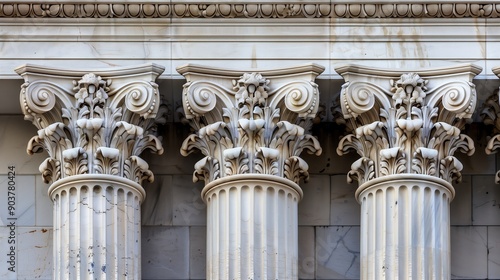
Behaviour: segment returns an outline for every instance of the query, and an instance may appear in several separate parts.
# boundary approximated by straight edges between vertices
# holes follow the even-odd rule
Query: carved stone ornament
[[[110,70],[88,71],[77,71],[48,68],[41,66],[25,65],[14,70],[24,78],[25,82],[22,86],[20,100],[25,119],[30,120],[39,129],[38,134],[30,140],[27,150],[30,154],[46,150],[50,156],[40,165],[40,170],[46,183],[75,175],[86,174],[107,174],[126,178],[140,184],[143,179],[154,180],[148,165],[139,155],[146,149],[161,154],[163,149],[160,141],[152,132],[155,117],[159,107],[160,97],[155,79],[163,72],[164,67],[152,64],[135,67],[121,68]]]
[[[321,154],[321,148],[317,139],[307,133],[318,108],[319,90],[313,79],[324,70],[320,65],[311,64],[302,66],[277,70],[254,72],[247,72],[218,69],[209,69],[201,66],[189,65],[177,68],[178,72],[184,75],[187,80],[183,92],[183,104],[186,115],[196,132],[186,139],[181,148],[181,154],[187,155],[198,149],[206,156],[195,164],[194,181],[204,179],[206,184],[223,177],[239,174],[268,174],[286,178],[296,183],[302,178],[308,179],[308,164],[299,156],[304,149],[310,153]]]
[[[496,153],[500,150],[500,106],[499,97],[500,91],[491,95],[485,102],[481,111],[481,115],[483,119],[483,122],[487,125],[493,125],[493,132],[495,135],[489,140],[485,149],[486,154],[490,155]],[[500,77],[500,67],[494,67],[492,70],[494,74]],[[495,182],[500,185],[500,169],[496,174],[495,178]]]
[[[348,174],[348,181],[357,180],[360,185],[373,179],[394,174],[421,174],[441,178],[448,182],[461,180],[462,164],[454,155],[457,150],[471,155],[474,151],[474,146],[471,138],[460,133],[468,118],[470,118],[476,106],[476,93],[472,78],[481,72],[481,68],[470,64],[464,64],[451,67],[407,72],[378,69],[352,65],[337,67],[336,71],[343,76],[346,82],[342,87],[340,101],[346,124],[352,132],[340,141],[337,151],[339,156],[353,150],[362,157],[351,165],[352,170]]]
[[[357,1],[353,3],[341,2],[335,3],[328,1],[304,2],[290,1],[286,2],[278,1],[254,1],[206,1],[183,3],[182,1],[176,2],[148,1],[143,4],[125,1],[101,1],[97,2],[83,1],[66,1],[46,2],[18,0],[0,4],[0,17],[7,18],[173,18],[290,18],[497,18],[500,14],[500,4],[489,1],[448,1],[441,3],[434,1],[414,1],[407,3],[388,1],[377,2],[369,1]]]

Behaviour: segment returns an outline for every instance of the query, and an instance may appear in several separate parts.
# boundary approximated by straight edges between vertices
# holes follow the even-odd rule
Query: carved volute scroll
[[[496,91],[495,93],[490,96],[485,102],[481,110],[481,114],[483,121],[486,125],[493,125],[493,131],[494,135],[489,140],[485,149],[486,154],[490,155],[496,153],[500,150],[500,104],[499,97],[500,91]],[[492,69],[493,73],[500,77],[500,67],[496,67]],[[500,169],[496,174],[495,178],[495,182],[500,185]]]
[[[89,71],[77,71],[57,69],[31,65],[25,65],[14,70],[24,78],[25,82],[22,86],[20,100],[25,119],[30,120],[39,129],[38,134],[31,139],[27,148],[29,154],[46,150],[50,156],[39,166],[45,182],[54,182],[65,177],[82,174],[106,174],[124,177],[140,184],[143,179],[152,180],[153,176],[148,165],[139,155],[146,149],[161,154],[163,150],[161,143],[151,130],[154,125],[154,120],[160,104],[160,97],[155,79],[163,72],[164,67],[152,64],[135,67],[121,68],[109,70]]]
[[[471,138],[460,133],[466,122],[471,117],[476,105],[476,93],[472,78],[481,72],[481,68],[468,64],[450,67],[418,71],[394,71],[350,65],[336,68],[337,72],[343,76],[346,82],[342,88],[340,103],[346,124],[351,132],[340,141],[337,151],[339,156],[353,150],[362,157],[351,165],[352,170],[348,174],[348,181],[357,180],[360,185],[375,178],[395,174],[419,174],[437,177],[449,182],[461,180],[462,164],[454,155],[457,150],[471,155],[474,151],[474,146]]]
[[[249,72],[208,68],[202,66],[188,65],[176,69],[188,79],[183,91],[183,103],[186,116],[196,132],[188,137],[182,145],[181,154],[187,155],[196,150],[200,150],[205,157],[195,164],[194,181],[202,179],[207,183],[220,178],[237,174],[269,174],[286,178],[296,183],[302,178],[308,178],[308,164],[299,156],[303,150],[317,154],[321,154],[321,148],[317,139],[307,133],[318,108],[319,89],[313,80],[325,69],[318,65],[310,64],[292,68],[255,72]]]

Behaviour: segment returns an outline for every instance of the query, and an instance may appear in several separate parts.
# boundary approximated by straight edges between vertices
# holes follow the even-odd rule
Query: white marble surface
[[[11,250],[11,246],[17,246],[17,244],[9,244],[9,240],[13,240],[12,238],[10,239],[9,238],[11,235],[11,228],[2,226],[0,229],[0,249],[2,253],[0,255],[0,279],[11,280],[18,280],[18,275],[19,261],[17,253],[17,248]],[[11,256],[6,254],[14,255],[14,259],[11,260]],[[17,236],[14,230],[13,236]],[[8,263],[9,261],[13,261],[12,263]],[[16,241],[10,241],[11,243]]]
[[[298,211],[298,219],[299,225],[329,225],[330,219],[330,176],[326,175],[311,175],[308,182],[300,184],[304,194],[303,199],[299,202]]]
[[[329,227],[316,227],[316,279],[359,279],[360,275],[359,269],[360,261],[360,234],[359,227],[341,226],[333,226]]]
[[[29,156],[26,151],[28,142],[33,136],[37,134],[37,129],[29,122],[24,120],[22,115],[0,115],[0,153],[3,165],[0,168],[0,174],[7,174],[8,169],[6,168],[10,165],[14,165],[16,168],[16,175],[25,174],[39,174],[38,168],[40,164],[47,156],[47,152],[43,152]],[[19,93],[18,91],[15,96],[18,100]]]
[[[451,269],[452,279],[486,279],[488,276],[488,258],[487,231],[487,227],[475,226],[477,227],[451,227]]]
[[[379,67],[396,68],[416,68],[440,66],[453,61],[466,61],[484,65],[486,59],[496,57],[487,55],[484,41],[476,38],[488,38],[485,27],[485,19],[479,19],[473,23],[466,19],[441,20],[437,19],[430,19],[421,21],[409,20],[405,21],[377,19],[369,19],[370,25],[363,19],[347,21],[340,19],[332,19],[336,24],[332,24],[331,36],[336,38],[331,43],[331,64],[336,64],[355,61]],[[491,67],[486,67],[482,72],[491,74]],[[352,47],[352,40],[356,40],[356,48]]]
[[[10,234],[10,229],[2,226],[0,229],[0,249],[2,253],[0,255],[0,279],[4,280],[29,279],[36,279],[47,280],[52,279],[52,229],[49,227],[16,227],[16,244],[8,244],[7,240]],[[11,258],[6,254],[10,252],[11,245],[15,245],[15,257],[16,261],[15,268],[15,272],[11,272],[7,269],[11,266],[7,262]]]
[[[35,176],[19,175],[15,177],[16,186],[15,195],[15,215],[11,216],[7,210],[8,204],[7,197],[8,177],[4,175],[0,175],[0,187],[4,192],[0,201],[0,225],[3,226],[10,224],[8,218],[16,218],[16,224],[19,226],[35,226]]]
[[[43,182],[42,176],[37,174],[35,177],[35,200],[36,205],[35,210],[35,214],[36,218],[35,221],[36,226],[42,226],[51,227],[53,224],[53,205],[52,201],[48,195],[48,189],[50,185]]]
[[[174,19],[165,24],[168,19],[149,19],[146,25],[142,20],[127,20],[138,24],[119,24],[122,20],[107,21],[101,19],[102,24],[95,26],[78,24],[78,21],[69,21],[64,25],[59,25],[56,33],[51,25],[55,20],[49,19],[34,23],[23,21],[15,25],[4,20],[1,27],[4,32],[0,38],[4,46],[5,57],[10,57],[1,61],[5,68],[0,75],[14,76],[8,71],[24,61],[36,61],[47,64],[57,63],[71,65],[78,61],[82,66],[121,65],[149,61],[161,62],[168,69],[164,76],[177,75],[174,67],[189,62],[201,63],[210,59],[214,66],[271,68],[279,64],[294,64],[313,61],[328,66],[325,75],[334,75],[331,65],[346,61],[364,61],[381,66],[398,67],[413,64],[423,67],[442,62],[462,60],[482,62],[487,58],[496,59],[497,34],[494,23],[486,23],[486,19],[425,19],[406,21],[398,19],[370,19],[369,24],[363,19],[341,19],[335,18],[288,20],[275,21],[270,20],[241,19],[237,21],[225,20],[228,24],[216,19]],[[52,37],[52,42],[38,42],[43,38]],[[352,41],[357,43],[356,49],[352,47]],[[61,54],[60,49],[69,50]],[[490,66],[484,70],[489,73]]]
[[[53,240],[52,236],[53,232],[50,227],[20,227],[18,230],[18,254],[19,266],[18,279],[45,279],[47,280],[52,279],[52,268],[53,264],[52,260],[53,248]]]
[[[163,227],[155,226],[153,227],[143,227],[142,232],[142,279],[189,279],[189,227]]]

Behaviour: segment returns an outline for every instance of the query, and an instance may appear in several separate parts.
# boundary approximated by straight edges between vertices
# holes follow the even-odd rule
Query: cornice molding
[[[387,1],[375,3],[356,1],[331,3],[323,1],[318,1],[313,3],[295,2],[261,1],[212,1],[165,3],[153,1],[112,1],[100,2],[84,1],[41,2],[29,1],[4,1],[0,6],[0,18],[496,18],[500,16],[500,4],[496,1],[462,1],[458,0],[444,3],[435,1],[413,1],[409,3],[396,3]]]

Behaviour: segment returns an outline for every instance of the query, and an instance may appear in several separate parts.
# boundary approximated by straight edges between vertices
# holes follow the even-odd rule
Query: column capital
[[[30,120],[39,129],[38,134],[31,139],[27,148],[29,154],[46,150],[50,156],[39,166],[45,182],[56,181],[70,176],[84,174],[105,174],[127,178],[140,184],[143,179],[152,180],[153,176],[148,164],[139,156],[146,148],[161,154],[163,150],[160,140],[150,132],[160,105],[160,96],[155,79],[163,72],[164,68],[154,64],[90,71],[84,71],[52,68],[28,64],[14,69],[26,82],[22,85],[20,97],[21,106],[26,120]]]
[[[489,140],[485,149],[486,154],[490,155],[496,153],[500,150],[500,104],[499,99],[500,91],[496,91],[495,93],[489,96],[485,102],[481,111],[481,115],[483,119],[483,122],[487,125],[493,125],[493,131],[494,135]],[[492,72],[500,78],[500,67],[492,67]],[[500,182],[500,169],[496,174],[495,181],[498,185]]]
[[[471,155],[474,151],[473,139],[459,132],[473,114],[476,104],[476,91],[472,81],[473,77],[481,72],[481,68],[471,64],[461,64],[448,67],[407,71],[371,68],[357,65],[340,66],[335,69],[346,81],[342,88],[340,100],[343,115],[351,133],[340,141],[337,151],[340,156],[353,149],[362,157],[351,165],[352,170],[348,174],[348,181],[357,180],[360,185],[375,178],[395,174],[421,174],[437,177],[449,182],[461,179],[462,163],[453,155],[457,150]]]
[[[322,152],[318,141],[308,133],[312,119],[317,113],[319,102],[319,90],[314,80],[325,68],[314,63],[300,66],[281,69],[260,71],[246,71],[211,68],[195,65],[188,65],[177,68],[178,72],[186,77],[187,82],[184,86],[183,95],[183,104],[186,115],[196,132],[185,139],[180,152],[185,156],[198,149],[206,156],[195,164],[194,181],[204,179],[206,184],[220,178],[237,174],[269,174],[286,178],[296,183],[302,178],[308,178],[308,164],[299,156],[303,150],[317,154]]]

